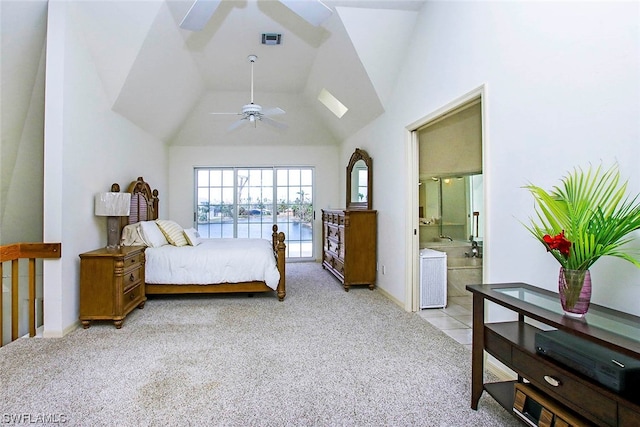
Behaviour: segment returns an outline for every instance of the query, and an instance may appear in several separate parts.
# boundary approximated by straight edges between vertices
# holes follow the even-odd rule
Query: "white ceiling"
[[[257,134],[262,142],[275,144],[336,143],[356,132],[384,112],[384,103],[392,93],[397,75],[396,63],[404,58],[415,18],[426,0],[323,0],[333,12],[330,18],[319,27],[312,26],[277,0],[224,0],[201,32],[182,30],[179,25],[193,0],[157,0],[141,1],[119,0],[71,0],[69,8],[75,28],[89,50],[112,109],[165,142],[176,145],[250,144]],[[239,112],[250,100],[250,64],[246,58],[250,53],[259,56],[255,66],[255,102],[266,108],[278,106],[287,111],[286,115],[273,117],[289,125],[285,131],[259,124],[260,130],[246,127],[230,133],[226,128],[239,117],[210,115],[209,112]],[[324,87],[350,109],[341,119],[337,118],[315,99]],[[282,33],[282,44],[277,46],[261,45],[261,33]]]

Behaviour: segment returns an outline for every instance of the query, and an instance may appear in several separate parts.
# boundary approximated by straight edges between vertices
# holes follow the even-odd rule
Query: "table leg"
[[[472,381],[471,408],[477,410],[479,400],[482,394],[484,386],[484,377],[483,379],[484,370],[484,297],[477,293],[473,293],[473,319],[472,342]]]

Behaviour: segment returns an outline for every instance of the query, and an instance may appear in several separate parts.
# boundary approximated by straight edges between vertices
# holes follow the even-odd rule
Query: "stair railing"
[[[29,296],[28,300],[29,312],[29,336],[33,338],[36,334],[36,259],[56,259],[61,257],[61,243],[14,243],[12,244],[0,246],[0,277],[4,279],[3,266],[5,262],[11,262],[11,341],[15,341],[19,336],[19,259],[28,259],[29,271],[28,276],[29,284],[28,288]],[[0,346],[2,346],[4,341],[3,336],[4,325],[3,306],[3,299],[2,292],[0,292]]]

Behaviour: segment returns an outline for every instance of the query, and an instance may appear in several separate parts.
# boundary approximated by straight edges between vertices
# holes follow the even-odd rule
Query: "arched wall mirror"
[[[372,181],[373,175],[372,164],[372,160],[366,151],[357,148],[352,155],[346,169],[346,179],[347,183],[346,190],[346,197],[347,201],[346,205],[348,209],[361,209],[372,210]]]

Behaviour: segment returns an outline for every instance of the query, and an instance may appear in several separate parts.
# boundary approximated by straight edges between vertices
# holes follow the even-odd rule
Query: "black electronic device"
[[[535,345],[537,353],[544,355],[592,379],[606,387],[620,394],[634,394],[640,391],[640,360],[625,355],[559,330],[537,332],[535,336]]]

